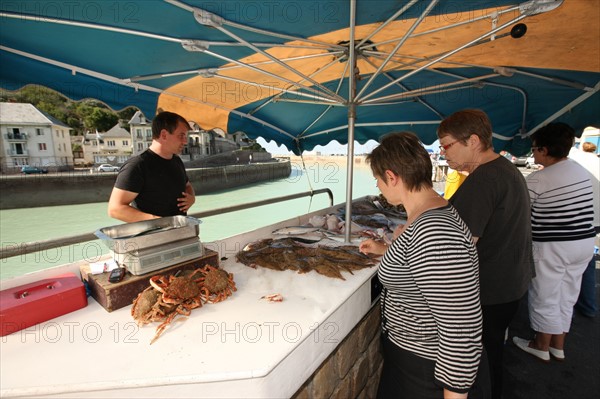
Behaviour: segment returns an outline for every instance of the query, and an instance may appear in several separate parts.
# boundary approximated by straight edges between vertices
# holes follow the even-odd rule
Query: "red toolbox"
[[[4,336],[87,306],[87,298],[84,286],[81,280],[73,272],[63,275],[0,291],[0,336]]]

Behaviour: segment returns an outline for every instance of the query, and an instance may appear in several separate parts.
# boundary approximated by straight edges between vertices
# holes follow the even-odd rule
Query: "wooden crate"
[[[219,263],[218,252],[204,248],[204,256],[177,264],[143,275],[132,275],[128,271],[122,281],[117,283],[112,283],[108,282],[109,273],[96,274],[92,274],[89,265],[85,264],[80,267],[80,270],[83,280],[87,282],[91,292],[91,296],[109,312],[113,311],[132,304],[137,295],[149,286],[149,280],[151,276],[158,275],[174,274],[179,271],[188,270],[194,270],[209,265],[215,267],[219,267]]]

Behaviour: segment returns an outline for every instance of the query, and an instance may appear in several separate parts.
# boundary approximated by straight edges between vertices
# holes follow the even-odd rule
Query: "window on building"
[[[38,128],[36,128],[36,134],[37,136],[41,136],[45,134],[44,133],[42,129]]]
[[[116,142],[113,140],[107,140],[106,143],[107,146],[110,147],[116,147]]]
[[[142,131],[142,129],[136,129],[136,137],[140,139],[143,138]]]
[[[12,133],[17,134],[17,136],[20,132],[20,129],[18,128],[12,128]],[[11,129],[9,127],[9,133]]]
[[[128,140],[123,140],[122,143],[123,146],[128,146]]]
[[[27,151],[25,146],[21,143],[13,143],[15,144],[11,144],[11,147],[9,155],[25,155]]]
[[[46,143],[38,143],[38,149],[41,151],[46,151],[47,149]]]
[[[144,149],[144,144],[142,143],[137,143],[137,150],[139,151],[143,151]]]
[[[150,138],[152,138],[152,133],[151,129],[146,129],[146,138],[152,139]]]

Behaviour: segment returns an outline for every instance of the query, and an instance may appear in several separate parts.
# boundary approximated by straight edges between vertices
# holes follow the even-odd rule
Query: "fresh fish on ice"
[[[326,222],[326,220],[325,216],[313,215],[313,216],[309,218],[309,224],[315,227],[321,228],[325,226]]]
[[[287,226],[289,227],[284,227],[276,230],[272,232],[272,234],[279,235],[299,235],[316,232],[320,230],[320,228],[312,226]]]
[[[290,237],[275,239],[265,239],[248,244],[244,249],[236,254],[236,260],[252,268],[262,267],[279,271],[292,270],[301,274],[314,271],[325,276],[345,280],[342,272],[353,274],[354,271],[375,266],[377,262],[375,258],[363,254],[359,251],[358,246],[348,245],[331,246],[325,245],[309,246],[301,245]]]
[[[332,231],[339,231],[339,226],[340,220],[337,216],[333,215],[328,215],[326,218],[326,224],[327,230]]]

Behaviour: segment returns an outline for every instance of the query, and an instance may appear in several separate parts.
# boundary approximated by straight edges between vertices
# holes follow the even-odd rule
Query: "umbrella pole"
[[[350,0],[350,25],[349,56],[349,65],[352,65],[348,72],[349,76],[348,117],[347,171],[346,201],[345,212],[345,241],[350,243],[352,219],[352,213],[351,211],[352,201],[354,151],[354,131],[356,116],[356,105],[355,101],[356,95],[356,77],[357,71],[355,41],[355,22],[356,0]]]
[[[352,103],[349,108],[348,129],[348,141],[347,172],[346,200],[345,213],[345,227],[346,225],[345,234],[345,241],[350,244],[351,228],[351,220],[352,214],[351,210],[352,204],[353,178],[354,145],[354,135],[355,113],[355,105]]]

